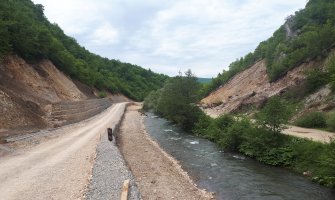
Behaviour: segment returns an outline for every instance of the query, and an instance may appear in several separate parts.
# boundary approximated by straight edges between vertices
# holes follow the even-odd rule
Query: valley
[[[300,7],[297,2],[266,1],[255,4],[251,1],[230,3],[215,0],[210,2],[186,1],[157,2],[145,1],[140,3],[131,1],[120,2],[99,0],[81,3],[70,1],[64,3],[39,0],[2,0],[0,4],[0,199],[8,200],[25,199],[112,199],[131,200],[172,199],[189,200],[198,199],[307,199],[334,199],[335,173],[335,1],[311,0],[303,3],[304,7],[293,12],[289,9]],[[49,7],[44,7],[39,1],[43,1]],[[256,38],[264,34],[267,38]],[[269,36],[268,30],[274,31]]]

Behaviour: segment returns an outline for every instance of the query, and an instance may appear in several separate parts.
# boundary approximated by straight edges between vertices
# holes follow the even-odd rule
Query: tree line
[[[74,38],[67,36],[57,24],[53,24],[48,21],[44,14],[44,9],[43,5],[35,4],[29,0],[2,0],[0,3],[0,58],[10,54],[16,54],[20,56],[30,63],[38,62],[42,59],[49,59],[62,71],[73,78],[78,80],[90,86],[95,87],[100,90],[105,90],[114,93],[121,93],[135,100],[142,100],[151,90],[155,90],[161,87],[167,78],[165,75],[155,73],[150,70],[147,70],[135,65],[101,57],[90,52],[78,44]]]

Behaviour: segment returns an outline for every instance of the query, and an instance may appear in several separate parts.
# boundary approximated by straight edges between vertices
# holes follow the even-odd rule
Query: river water
[[[184,132],[171,123],[148,112],[148,115],[144,121],[147,130],[151,137],[168,153],[178,160],[185,171],[187,171],[192,178],[199,187],[216,193],[217,199],[233,200],[248,199],[281,200],[335,200],[335,191],[312,182],[306,178],[285,169],[263,165],[253,160],[237,154],[226,153],[218,149],[215,144],[205,139],[200,138]]]

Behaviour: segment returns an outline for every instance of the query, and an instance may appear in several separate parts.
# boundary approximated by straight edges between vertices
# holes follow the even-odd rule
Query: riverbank
[[[143,118],[138,111],[142,107],[138,104],[127,107],[125,118],[121,127],[121,133],[119,137],[119,141],[120,149],[129,167],[133,173],[140,192],[143,199],[181,199],[185,200],[190,199],[211,199],[213,198],[211,194],[203,190],[199,190],[187,174],[181,167],[176,160],[162,150],[157,143],[152,140],[148,135],[143,124]]]
[[[161,148],[176,159],[188,173],[200,188],[205,188],[209,191],[215,192],[215,198],[219,200],[254,199],[264,200],[271,199],[275,199],[290,200],[294,199],[315,200],[335,199],[335,194],[332,190],[312,182],[305,177],[290,170],[284,168],[265,165],[255,160],[237,153],[224,152],[214,143],[206,139],[198,137],[191,133],[184,131],[173,123],[152,113],[148,112],[144,119],[144,123],[147,131],[151,138],[159,144]]]

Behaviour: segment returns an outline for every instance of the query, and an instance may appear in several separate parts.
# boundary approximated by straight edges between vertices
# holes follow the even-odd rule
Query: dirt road
[[[185,200],[206,199],[210,199],[211,194],[200,190],[193,184],[191,180],[176,161],[170,156],[160,149],[159,145],[150,139],[145,130],[140,113],[136,110],[140,109],[140,106],[130,106],[127,110],[125,118],[122,125],[120,137],[120,148],[126,161],[134,175],[143,199],[153,200],[160,199],[176,199]]]
[[[15,199],[23,199],[27,200],[32,199],[81,199],[87,186],[92,170],[92,165],[95,155],[95,150],[101,134],[105,133],[107,127],[112,127],[119,119],[124,111],[125,103],[120,103],[114,105],[102,113],[88,120],[69,126],[57,130],[57,137],[53,137],[31,148],[16,155],[8,156],[0,158],[0,199],[4,199],[8,200]]]
[[[332,140],[330,139],[335,139],[335,133],[325,131],[314,129],[305,128],[294,126],[289,126],[287,129],[283,130],[284,135],[285,134],[303,138],[306,138],[311,140],[320,142],[324,143],[328,143]]]

